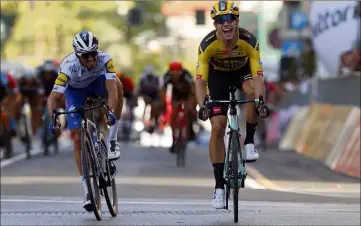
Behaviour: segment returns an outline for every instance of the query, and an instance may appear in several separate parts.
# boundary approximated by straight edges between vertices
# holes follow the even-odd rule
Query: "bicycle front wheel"
[[[97,175],[95,158],[93,148],[90,137],[87,132],[82,129],[81,136],[81,154],[82,166],[83,176],[85,177],[87,186],[88,188],[88,192],[94,214],[97,220],[100,221],[102,217],[101,206],[101,197],[99,185],[99,181]]]
[[[176,163],[177,167],[184,167],[185,165],[185,161],[186,143],[186,139],[183,133],[186,132],[185,129],[186,128],[182,128],[178,129],[178,137],[175,146],[175,151],[177,154],[177,159]]]
[[[233,195],[233,204],[234,218],[234,222],[237,223],[238,221],[238,204],[239,184],[239,175],[238,171],[239,167],[238,160],[238,156],[240,148],[238,139],[238,135],[234,130],[231,134],[231,142],[232,162],[232,172],[231,172],[233,180],[232,179]]]
[[[110,213],[113,217],[117,216],[118,212],[118,201],[116,184],[115,179],[115,170],[116,170],[115,166],[113,162],[108,160],[109,159],[105,159],[105,164],[103,164],[103,169],[102,167],[104,177],[103,180],[103,190],[105,199]],[[107,153],[107,149],[106,142],[102,133],[100,133],[99,137],[101,146],[100,149],[101,152],[105,153],[105,157]]]

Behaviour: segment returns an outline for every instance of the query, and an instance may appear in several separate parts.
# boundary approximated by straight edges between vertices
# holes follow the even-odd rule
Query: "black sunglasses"
[[[95,57],[99,54],[98,53],[97,51],[93,51],[93,52],[84,53],[80,53],[79,56],[86,59],[89,58],[89,56],[94,57]]]
[[[216,23],[220,24],[224,24],[226,22],[231,22],[236,20],[237,18],[236,16],[229,14],[224,14],[226,15],[221,15],[216,17],[215,20]]]

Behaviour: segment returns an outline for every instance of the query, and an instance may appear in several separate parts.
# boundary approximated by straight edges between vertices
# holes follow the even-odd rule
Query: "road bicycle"
[[[55,119],[55,123],[58,123],[58,116],[62,114],[78,114],[82,117],[81,128],[81,153],[82,171],[85,178],[88,189],[93,212],[98,221],[102,220],[101,201],[101,196],[104,196],[110,213],[114,218],[118,213],[118,202],[115,178],[117,171],[115,164],[108,159],[107,142],[102,132],[98,132],[96,125],[94,122],[94,109],[103,108],[108,119],[111,119],[114,124],[115,122],[115,118],[113,114],[111,115],[109,108],[106,104],[105,100],[99,97],[88,97],[85,103],[91,107],[86,108],[82,107],[77,107],[73,110],[63,112],[53,111],[53,118]],[[90,112],[93,117],[93,122],[86,117],[86,112]],[[95,105],[96,100],[100,100],[101,104]]]
[[[240,139],[241,138],[239,125],[237,111],[237,105],[242,105],[248,103],[254,103],[259,100],[236,100],[235,93],[238,88],[234,86],[230,86],[229,91],[231,95],[231,100],[206,100],[206,104],[208,109],[210,109],[212,105],[216,103],[225,104],[229,105],[228,122],[229,132],[227,133],[228,137],[228,147],[225,156],[223,176],[225,184],[225,192],[226,200],[224,208],[228,210],[228,201],[230,197],[230,193],[232,188],[233,196],[233,201],[234,223],[238,222],[238,200],[239,188],[244,188],[247,175],[245,153],[243,149],[241,148]]]

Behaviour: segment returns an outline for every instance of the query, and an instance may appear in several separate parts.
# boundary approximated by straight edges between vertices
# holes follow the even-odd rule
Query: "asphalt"
[[[42,156],[40,153],[29,160],[19,160],[1,168],[1,225],[234,225],[232,205],[229,210],[216,210],[212,208],[211,201],[214,185],[212,167],[209,161],[207,145],[191,144],[187,154],[187,164],[184,170],[176,167],[175,156],[171,155],[166,148],[160,146],[154,147],[145,147],[143,142],[132,142],[128,144],[121,143],[122,157],[115,162],[119,172],[117,176],[117,192],[119,200],[119,213],[117,217],[110,217],[105,202],[103,206],[103,221],[97,221],[92,213],[85,212],[81,206],[84,195],[73,158],[72,148],[69,142],[63,141],[59,155]],[[360,181],[331,171],[324,167],[318,162],[304,158],[295,153],[271,149],[260,153],[261,157],[256,163],[247,165],[249,172],[245,189],[240,190],[239,225],[360,225]]]

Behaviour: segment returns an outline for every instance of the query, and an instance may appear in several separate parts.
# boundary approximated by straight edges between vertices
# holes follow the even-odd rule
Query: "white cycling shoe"
[[[256,149],[254,144],[250,143],[251,144],[247,144],[245,145],[246,157],[246,161],[249,162],[254,162],[258,160],[259,156],[258,151]]]
[[[117,141],[113,140],[111,140],[108,145],[109,149],[108,150],[108,159],[111,160],[115,160],[119,159],[120,155],[119,144]]]
[[[225,196],[224,189],[216,188],[218,189],[215,189],[213,196],[212,202],[212,206],[217,209],[223,209],[225,205],[224,204],[224,200]]]

